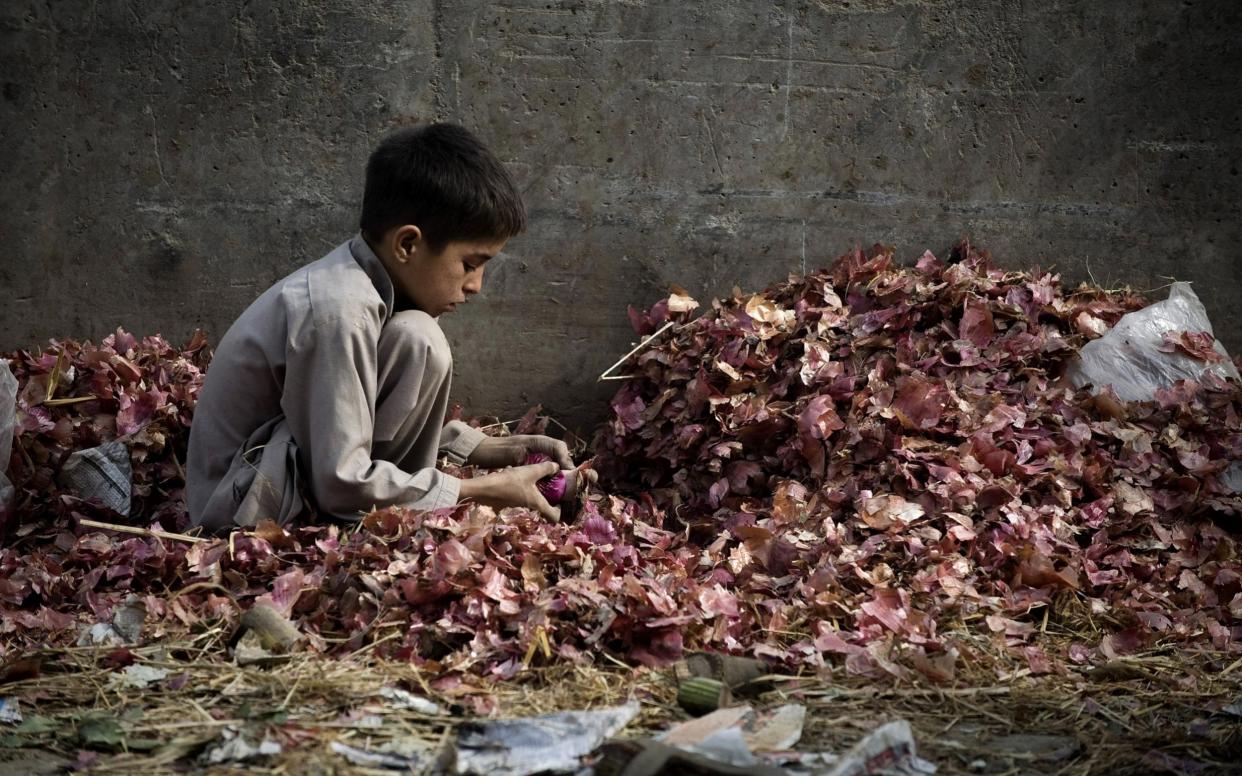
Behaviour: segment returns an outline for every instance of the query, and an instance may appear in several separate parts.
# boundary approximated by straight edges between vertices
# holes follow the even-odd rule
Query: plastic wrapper
[[[16,399],[18,384],[6,359],[0,358],[0,526],[4,523],[14,495],[14,489],[6,474],[11,454],[16,418]]]
[[[598,748],[604,740],[616,734],[639,713],[639,703],[632,701],[624,705],[588,711],[567,711],[520,719],[482,721],[461,726],[458,730],[454,773],[460,774],[491,774],[495,776],[522,776],[549,771],[576,771],[582,757]]]
[[[97,501],[103,506],[125,517],[130,516],[133,472],[129,450],[124,443],[114,440],[99,446],[74,452],[69,456],[57,477],[58,483],[66,490],[84,499]]]
[[[1206,373],[1214,373],[1223,378],[1238,378],[1239,374],[1224,348],[1212,335],[1212,326],[1204,307],[1187,282],[1173,283],[1168,299],[1123,316],[1115,326],[1098,339],[1087,343],[1069,369],[1068,377],[1077,388],[1090,384],[1097,394],[1109,385],[1121,401],[1152,401],[1158,389],[1171,387],[1179,380],[1201,380]],[[1210,351],[1196,354],[1169,344],[1182,334],[1200,337],[1205,334],[1211,337]]]

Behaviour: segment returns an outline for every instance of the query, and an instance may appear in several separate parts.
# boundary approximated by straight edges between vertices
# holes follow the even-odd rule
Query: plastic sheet
[[[4,518],[14,496],[14,489],[7,477],[6,473],[11,454],[16,420],[16,400],[18,385],[7,360],[0,358],[0,525],[4,524]]]
[[[1165,342],[1166,333],[1177,335],[1183,332],[1212,334],[1212,326],[1204,307],[1188,283],[1173,283],[1168,299],[1123,316],[1111,330],[1083,347],[1078,358],[1070,367],[1068,375],[1074,386],[1080,388],[1090,384],[1096,393],[1111,385],[1118,398],[1124,401],[1149,401],[1154,399],[1156,390],[1171,387],[1179,380],[1199,380],[1209,371],[1223,378],[1237,378],[1239,374],[1224,348],[1217,340],[1212,347],[1222,358],[1214,363],[1180,352],[1169,352]]]

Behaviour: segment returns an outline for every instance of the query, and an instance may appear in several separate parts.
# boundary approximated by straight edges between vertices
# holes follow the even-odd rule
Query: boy
[[[553,520],[560,514],[536,489],[537,480],[574,467],[565,443],[543,436],[489,437],[459,421],[444,424],[453,365],[448,344],[436,320],[481,290],[485,264],[525,227],[525,211],[513,181],[498,159],[464,128],[446,123],[397,131],[383,140],[368,161],[359,235],[275,284],[248,307],[220,341],[200,394],[191,431],[187,468],[187,502],[192,523],[214,533],[272,518],[282,525],[313,509],[323,514],[353,519],[374,508],[395,505],[424,509],[443,508],[467,499],[490,505],[528,507]],[[488,469],[513,467],[462,481],[435,469],[438,456]],[[551,462],[522,466],[529,451],[546,454]],[[570,471],[569,501],[578,483]]]

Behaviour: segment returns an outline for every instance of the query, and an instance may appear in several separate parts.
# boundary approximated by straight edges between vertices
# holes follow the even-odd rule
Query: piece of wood
[[[209,541],[209,539],[171,532],[109,523],[82,518],[79,518],[78,523],[83,526],[109,530],[136,535],[195,543]]]
[[[600,375],[599,380],[618,379],[628,379],[628,376],[623,377],[609,376],[611,372],[621,366],[626,360],[646,347],[660,335],[669,328],[674,325],[675,321],[668,321],[658,330],[643,340]]]
[[[240,621],[241,625],[258,636],[264,649],[277,651],[288,651],[298,643],[303,637],[294,624],[270,606],[259,602],[242,614]]]

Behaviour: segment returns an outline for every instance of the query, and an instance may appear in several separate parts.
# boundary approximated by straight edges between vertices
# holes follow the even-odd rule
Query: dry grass
[[[49,732],[0,737],[0,771],[30,770],[75,761],[81,748],[80,725],[89,715],[102,713],[119,723],[125,743],[98,756],[89,771],[100,774],[225,772],[238,766],[205,766],[199,757],[228,728],[282,743],[283,754],[247,765],[258,773],[392,773],[353,766],[328,748],[335,739],[363,749],[400,739],[438,748],[451,739],[455,722],[480,715],[519,716],[564,709],[599,707],[637,699],[644,710],[624,735],[635,736],[661,729],[686,716],[675,704],[676,689],[669,672],[630,668],[605,659],[595,666],[558,665],[531,669],[512,682],[483,682],[444,693],[431,688],[432,677],[407,664],[372,659],[367,651],[340,661],[302,653],[263,667],[230,663],[219,632],[207,632],[188,642],[155,644],[133,650],[138,664],[168,670],[168,678],[141,689],[120,687],[102,649],[84,648],[45,651],[41,676],[0,686],[0,696],[21,698],[23,714],[50,721]],[[841,751],[883,722],[904,717],[915,729],[921,754],[939,765],[941,773],[1042,774],[1153,773],[1152,750],[1205,766],[1204,773],[1234,773],[1242,756],[1242,727],[1237,718],[1212,713],[1242,696],[1242,662],[1218,653],[1154,649],[1099,668],[1033,677],[991,636],[964,630],[954,636],[964,649],[955,680],[938,686],[925,681],[848,678],[840,669],[775,681],[773,689],[749,702],[762,707],[797,701],[809,709],[801,751]],[[1000,748],[997,739],[1016,734],[1061,735],[1074,751],[1049,758],[1039,753]],[[397,708],[377,695],[382,687],[401,687],[438,702],[449,714],[437,717]],[[130,742],[144,751],[125,751]]]

